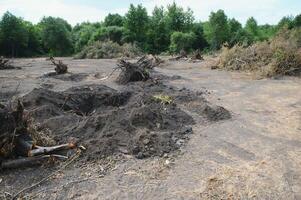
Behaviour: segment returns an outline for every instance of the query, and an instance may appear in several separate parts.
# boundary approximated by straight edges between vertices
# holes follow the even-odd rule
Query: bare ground
[[[36,199],[301,199],[301,79],[285,77],[277,80],[270,79],[254,80],[250,74],[210,70],[211,58],[200,63],[170,62],[162,66],[158,71],[169,76],[175,75],[183,78],[169,80],[168,84],[181,88],[185,87],[192,90],[207,91],[206,98],[211,102],[224,107],[232,112],[232,119],[217,123],[203,124],[197,111],[193,109],[195,105],[185,105],[182,109],[192,116],[197,123],[193,127],[194,132],[189,141],[177,155],[139,160],[127,155],[120,155],[118,163],[114,157],[79,165],[75,163],[67,168],[48,181],[26,194],[27,198]],[[71,66],[69,71],[76,75],[68,79],[39,79],[43,73],[52,71],[53,67],[44,59],[19,59],[14,62],[23,68],[19,70],[1,71],[0,78],[1,96],[0,101],[13,95],[19,81],[19,95],[26,94],[36,87],[43,87],[58,91],[85,84],[105,84],[114,88],[120,87],[112,81],[115,77],[103,80],[115,65],[116,60],[72,60],[68,58],[63,60]],[[2,197],[5,192],[13,194],[29,184],[37,181],[53,171],[55,167],[29,169],[13,171],[0,172],[0,190]],[[80,81],[76,82],[78,74],[81,74]]]

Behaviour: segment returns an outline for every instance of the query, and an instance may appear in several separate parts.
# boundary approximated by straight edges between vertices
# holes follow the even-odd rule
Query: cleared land
[[[301,199],[301,82],[300,78],[285,77],[278,79],[268,79],[254,80],[251,75],[245,73],[210,70],[215,60],[211,58],[207,58],[201,63],[190,63],[182,61],[169,61],[156,70],[161,74],[172,78],[164,78],[164,84],[181,89],[185,88],[200,94],[212,104],[222,106],[231,112],[233,118],[217,122],[208,120],[204,123],[203,110],[198,110],[196,105],[200,101],[195,101],[179,104],[179,108],[192,117],[194,121],[193,131],[188,140],[176,153],[164,155],[160,157],[151,157],[140,160],[129,154],[122,154],[99,160],[86,161],[82,160],[74,163],[52,178],[26,195],[34,199],[189,199]],[[22,96],[28,94],[35,88],[43,88],[59,92],[89,84],[102,84],[117,90],[124,86],[117,85],[114,81],[118,73],[107,79],[103,78],[109,74],[116,65],[116,60],[74,60],[64,57],[63,62],[67,63],[72,74],[65,75],[58,78],[43,78],[43,74],[53,71],[53,66],[43,58],[38,59],[18,59],[14,61],[15,65],[23,68],[19,70],[1,70],[0,79],[1,92],[0,101],[6,101],[13,94],[19,82],[18,95]],[[0,172],[0,191],[3,196],[5,191],[12,194],[39,180],[57,168],[52,166]],[[92,152],[88,148],[86,153]]]

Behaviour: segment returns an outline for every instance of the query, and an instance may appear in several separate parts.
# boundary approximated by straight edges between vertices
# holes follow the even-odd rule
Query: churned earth
[[[219,199],[301,199],[301,79],[289,77],[255,80],[252,75],[244,73],[219,71],[209,69],[215,63],[215,58],[206,58],[204,62],[192,63],[181,61],[167,61],[153,73],[157,78],[156,84],[149,82],[125,85],[119,85],[114,82],[118,73],[106,78],[116,65],[116,60],[73,60],[69,58],[62,58],[69,66],[70,74],[56,77],[47,77],[47,73],[53,71],[53,66],[43,58],[37,59],[15,59],[14,64],[23,68],[19,70],[3,70],[0,75],[0,101],[4,102],[16,94],[24,99],[24,106],[35,115],[36,120],[50,128],[56,141],[64,141],[68,136],[76,137],[86,132],[87,137],[79,137],[87,149],[77,160],[44,183],[25,194],[26,198],[37,199]],[[40,180],[57,169],[58,165],[0,172],[0,195],[7,198],[24,188]],[[170,105],[154,101],[153,95],[165,94],[172,97],[174,103]],[[94,132],[101,134],[109,133],[110,139],[121,141],[121,145],[108,145],[113,141],[95,137]],[[91,96],[90,90],[107,91],[99,96],[92,92],[93,102],[87,105],[80,102],[86,102],[85,95]],[[162,139],[164,145],[158,145],[157,141],[147,137],[151,133]],[[75,101],[67,102],[65,94],[74,97]],[[111,121],[119,131],[112,133]],[[128,133],[121,138],[117,137],[122,131]],[[35,101],[39,97],[49,95],[41,101]],[[45,105],[54,112],[45,112]],[[125,116],[126,122],[115,116]],[[52,103],[45,100],[53,98]],[[66,123],[57,126],[61,121]],[[83,105],[79,109],[76,105]],[[105,98],[115,99],[109,101]]]

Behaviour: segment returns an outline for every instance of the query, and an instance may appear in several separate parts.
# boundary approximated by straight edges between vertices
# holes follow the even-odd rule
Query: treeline
[[[191,9],[184,9],[174,3],[166,7],[155,7],[150,16],[147,12],[146,8],[141,5],[131,5],[127,13],[123,16],[116,14],[109,14],[103,22],[92,23],[86,22],[77,25],[73,27],[64,19],[51,17],[45,17],[37,24],[26,21],[7,12],[3,16],[0,22],[0,54],[5,56],[20,57],[25,57],[45,55],[61,56],[65,56],[80,52],[83,48],[96,42],[109,40],[121,45],[127,43],[134,43],[145,52],[158,54],[163,52],[176,53],[182,50],[189,51],[198,49],[204,51],[217,50],[225,43],[230,46],[237,44],[249,45],[257,41],[261,41],[266,40],[274,36],[278,31],[284,27],[290,29],[301,26],[301,15],[294,17],[285,17],[276,25],[258,25],[256,20],[253,17],[249,18],[244,26],[234,18],[229,19],[222,9],[211,13],[208,22],[199,22],[195,20],[194,15]]]

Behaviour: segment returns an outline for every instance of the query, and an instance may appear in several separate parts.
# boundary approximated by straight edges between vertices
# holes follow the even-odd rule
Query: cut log
[[[32,166],[41,165],[49,161],[58,160],[67,160],[68,158],[69,157],[58,155],[41,155],[43,156],[29,157],[12,160],[7,160],[2,162],[1,165],[0,169],[10,169],[23,168]]]

